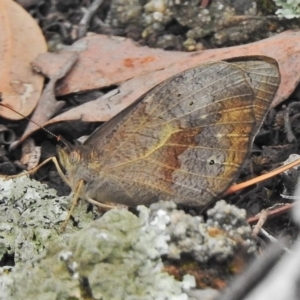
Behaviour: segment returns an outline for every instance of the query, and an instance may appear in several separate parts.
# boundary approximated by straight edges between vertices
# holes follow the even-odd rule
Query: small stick
[[[290,210],[292,210],[290,209],[296,205],[296,203],[290,203],[285,205],[284,205],[280,207],[269,211],[268,217],[279,215],[285,213]],[[247,221],[249,224],[257,222],[259,219],[260,214],[257,215],[253,217],[248,218]]]
[[[252,233],[253,236],[256,237],[257,237],[258,234],[261,230],[268,217],[269,213],[267,210],[262,210],[259,215],[259,218],[257,223],[254,227]]]
[[[258,183],[265,180],[269,179],[281,173],[298,165],[300,165],[300,159],[298,159],[288,164],[282,166],[276,169],[269,172],[269,173],[258,176],[252,179],[242,183],[233,185],[226,191],[225,195],[229,195],[245,188]]]
[[[78,32],[78,38],[80,38],[86,35],[86,32],[87,34],[89,24],[92,18],[96,12],[97,10],[103,2],[103,0],[95,0],[87,9],[83,16],[81,20],[80,20]]]

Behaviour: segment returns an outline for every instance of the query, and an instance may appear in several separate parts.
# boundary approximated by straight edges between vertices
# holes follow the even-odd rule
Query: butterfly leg
[[[82,180],[80,180],[77,185],[76,190],[74,194],[74,196],[72,200],[72,204],[67,216],[63,224],[62,225],[61,232],[64,232],[66,228],[68,222],[78,202],[79,196],[83,187],[84,183],[84,181]]]
[[[107,210],[115,208],[119,207],[118,206],[114,205],[105,204],[95,200],[91,198],[87,198],[86,200],[90,203],[100,208]]]
[[[62,226],[61,231],[61,232],[65,231],[67,224],[78,202],[79,196],[83,187],[84,183],[84,181],[82,180],[80,180],[76,188],[76,191],[72,200],[72,204],[67,216]],[[87,198],[86,200],[90,203],[99,207],[106,210],[112,209],[117,207],[117,206],[105,204],[92,199],[93,198]]]
[[[70,183],[66,176],[64,174],[58,162],[56,157],[52,156],[54,157],[50,157],[41,163],[37,166],[30,170],[22,172],[22,173],[16,175],[6,176],[2,176],[6,179],[13,179],[21,176],[33,174],[34,173],[39,169],[50,161],[52,161],[54,164],[61,178],[70,186]]]

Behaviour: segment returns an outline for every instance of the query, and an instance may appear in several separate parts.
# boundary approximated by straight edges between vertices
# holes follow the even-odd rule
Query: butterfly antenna
[[[17,111],[8,104],[6,104],[2,103],[2,96],[0,92],[0,106],[4,107],[11,110],[17,114],[21,116],[34,124],[49,134],[56,138],[57,141],[61,141],[66,147],[71,149],[71,144],[67,141],[61,136],[58,136],[53,133],[42,126],[34,121],[25,116],[21,113]]]

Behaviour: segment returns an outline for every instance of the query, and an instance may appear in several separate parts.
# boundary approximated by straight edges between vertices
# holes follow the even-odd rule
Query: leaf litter
[[[129,52],[129,59],[123,59],[123,64],[119,65],[115,63],[115,73],[109,74],[112,78],[111,81],[107,80],[105,69],[94,70],[98,61],[103,60],[104,64],[109,65],[109,60],[112,56],[98,55],[95,51],[93,63],[89,67],[81,66],[83,56],[85,52],[84,47],[79,51],[79,60],[76,66],[69,76],[59,82],[56,94],[60,95],[79,92],[96,89],[114,84],[118,85],[118,93],[114,90],[112,95],[107,95],[78,107],[60,115],[51,120],[47,124],[76,119],[81,119],[87,121],[103,121],[107,120],[134,101],[141,95],[165,79],[185,69],[193,67],[199,64],[204,60],[208,60],[230,58],[235,56],[259,54],[266,55],[276,58],[279,62],[282,75],[284,81],[274,101],[273,106],[276,106],[289,96],[299,82],[298,73],[299,50],[298,33],[292,32],[289,32],[261,41],[259,48],[257,43],[241,46],[222,49],[202,51],[193,53],[188,53],[174,52],[178,56],[178,60],[168,61],[168,54],[173,52],[163,51],[167,54],[162,60],[162,67],[155,66],[156,63],[151,56],[147,54],[148,49],[144,47],[140,47],[151,59],[144,60],[140,57],[132,57]],[[139,70],[139,75],[131,76],[125,75],[125,67]],[[51,87],[51,102],[56,101],[54,97],[54,83]],[[71,79],[73,72],[77,73],[77,78],[74,82],[73,87]],[[140,67],[144,62],[148,66],[142,72]],[[41,110],[41,113],[46,112],[50,107],[50,101],[48,107],[44,106],[45,110]],[[148,73],[147,69],[150,65],[153,70]],[[111,53],[115,57],[119,52]],[[86,77],[90,71],[92,77]],[[102,114],[94,113],[97,109]],[[111,70],[111,65],[107,68]],[[79,65],[81,68],[77,69]]]
[[[55,70],[48,70],[46,74],[50,79],[44,89],[39,102],[31,118],[31,122],[29,122],[27,126],[25,131],[20,139],[11,145],[11,148],[14,148],[26,139],[31,133],[41,128],[35,124],[43,124],[56,113],[65,105],[65,101],[57,101],[55,97],[54,90],[57,81],[65,76],[76,62],[78,58],[77,52],[64,52],[59,55],[52,53],[48,53],[50,60],[60,66]]]
[[[245,45],[226,48],[201,51],[190,53],[176,52],[137,46],[129,39],[117,39],[102,35],[92,35],[76,42],[72,47],[83,49],[82,45],[85,45],[85,49],[78,52],[79,58],[77,63],[67,76],[59,82],[56,91],[57,96],[107,87],[113,85],[118,85],[119,93],[111,97],[99,98],[75,108],[55,117],[42,125],[47,125],[59,122],[79,119],[86,122],[106,121],[128,106],[149,90],[164,80],[180,72],[198,65],[206,61],[227,59],[233,57],[252,55],[265,55],[275,58],[279,64],[282,80],[278,91],[271,106],[276,107],[291,95],[300,80],[300,32],[288,31],[267,39]],[[55,66],[48,53],[42,55],[34,62],[34,66],[39,68],[44,73],[52,73]],[[293,76],[289,75],[293,69]]]
[[[1,0],[0,3],[0,57],[0,90],[2,94],[3,103],[8,104],[23,115],[27,116],[33,111],[37,104],[43,88],[44,77],[32,71],[31,64],[38,54],[47,52],[47,47],[46,42],[41,30],[34,19],[20,6],[12,0]],[[8,109],[0,107],[0,116],[7,119],[18,120],[24,118]]]

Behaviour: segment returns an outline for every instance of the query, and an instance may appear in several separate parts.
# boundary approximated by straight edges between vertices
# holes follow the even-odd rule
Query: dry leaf
[[[33,72],[30,65],[37,55],[47,51],[47,45],[40,29],[33,18],[20,6],[12,0],[1,0],[0,3],[0,68],[0,90],[2,94],[3,103],[8,104],[23,115],[28,116],[34,109],[39,99],[43,86],[44,78],[40,75]],[[5,118],[17,120],[23,118],[7,108],[1,107],[0,111],[0,115]]]
[[[32,138],[28,138],[22,145],[22,156],[20,160],[20,163],[27,166],[27,170],[30,170],[37,166],[39,162],[41,154],[41,147],[35,146],[34,140]]]
[[[132,40],[118,37],[111,37],[104,35],[93,35],[82,39],[73,44],[72,49],[78,52],[80,57],[78,62],[57,88],[57,94],[60,95],[82,91],[96,89],[120,83],[125,81],[156,70],[164,69],[171,65],[188,57],[191,57],[189,53],[170,51],[166,51],[159,49],[154,49],[146,47],[136,46]],[[53,73],[57,67],[51,58],[48,54],[42,54],[34,63],[41,71],[44,74]]]
[[[186,69],[194,67],[205,61],[214,60],[220,60],[239,56],[254,55],[265,55],[275,58],[279,64],[281,75],[281,83],[272,105],[276,106],[288,97],[293,91],[299,82],[300,78],[300,32],[288,31],[258,42],[245,45],[227,48],[209,50],[192,53],[185,53],[171,52],[134,46],[131,41],[131,49],[127,50],[133,54],[136,48],[140,51],[144,50],[144,57],[148,56],[148,50],[155,56],[153,51],[158,51],[158,55],[148,66],[151,71],[146,74],[142,75],[145,71],[144,67],[135,66],[132,70],[132,74],[141,74],[120,84],[118,94],[112,97],[105,99],[101,98],[84,104],[58,116],[47,122],[46,125],[61,121],[80,119],[84,121],[106,121],[125,108],[154,86],[173,75]],[[88,68],[82,64],[86,57],[82,61],[82,56],[86,56],[86,51],[80,52],[80,58],[78,63],[69,76],[63,80],[63,88],[59,91],[69,92],[73,92],[90,88],[99,88],[108,85],[116,84],[121,79],[124,71],[124,80],[128,79],[128,70],[122,63],[112,71],[113,65],[109,67],[110,71],[106,76],[104,70],[98,70],[98,78],[95,69],[92,65]],[[101,52],[101,59],[103,64],[108,63],[114,57],[118,57],[119,53],[116,49],[124,50],[119,43],[119,47],[115,47],[115,51],[109,51],[105,54]],[[166,58],[170,52],[170,55],[178,55],[175,64],[173,57],[171,65],[166,59],[162,59],[161,52],[165,52]],[[106,43],[108,38],[101,36],[91,36],[84,40],[104,38]],[[161,68],[164,61],[169,64],[167,68]],[[160,66],[155,69],[157,60]],[[114,72],[116,72],[116,81],[113,80],[114,76]],[[94,75],[89,77],[87,73],[91,73]],[[80,81],[80,89],[76,85]],[[129,47],[128,40],[125,47]],[[113,39],[110,43],[116,43]]]
[[[60,67],[53,71],[46,74],[50,79],[43,92],[39,102],[31,118],[31,122],[29,122],[27,126],[25,131],[22,136],[19,140],[11,144],[11,149],[16,147],[28,137],[31,133],[40,128],[40,127],[35,124],[44,124],[48,120],[58,111],[64,106],[65,102],[56,100],[54,93],[56,82],[67,74],[76,62],[78,58],[78,54],[74,52],[66,52],[61,54],[53,53],[48,53],[48,57],[50,57],[52,62],[56,62],[56,66]]]

